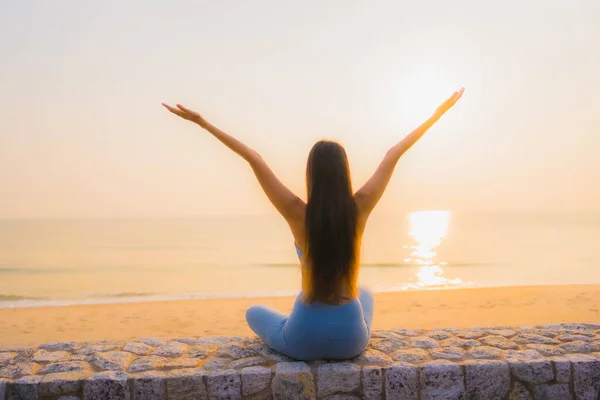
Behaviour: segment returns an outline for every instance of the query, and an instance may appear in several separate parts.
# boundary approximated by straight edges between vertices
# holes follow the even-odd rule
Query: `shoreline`
[[[245,310],[256,303],[266,305],[285,313],[290,313],[295,296],[278,296],[280,297],[203,299],[111,304],[76,305],[56,307],[6,308],[0,309],[0,345],[11,344],[24,344],[33,345],[58,341],[83,341],[158,337],[173,338],[195,336],[226,336],[253,335],[245,322]],[[479,326],[532,325],[571,322],[592,323],[600,321],[600,285],[560,285],[556,286],[514,286],[487,288],[471,288],[440,290],[419,290],[399,292],[375,292],[375,313],[373,329],[428,329],[447,326],[462,328]]]
[[[299,292],[290,292],[288,293],[266,294],[232,295],[228,296],[193,294],[152,294],[144,296],[119,296],[91,298],[78,300],[65,299],[51,300],[32,300],[32,303],[36,301],[42,304],[24,304],[5,306],[0,302],[0,311],[4,310],[21,309],[36,309],[72,307],[80,307],[112,305],[149,304],[158,303],[175,302],[221,300],[252,300],[294,298]],[[575,287],[596,286],[600,286],[600,283],[571,283],[562,285],[553,284],[495,285],[486,286],[470,285],[439,287],[433,287],[409,288],[398,290],[394,289],[390,289],[379,291],[374,291],[374,294],[379,294],[427,292],[437,292],[479,290],[486,290],[519,288],[523,289],[532,288]],[[52,304],[43,304],[43,302],[47,302]]]

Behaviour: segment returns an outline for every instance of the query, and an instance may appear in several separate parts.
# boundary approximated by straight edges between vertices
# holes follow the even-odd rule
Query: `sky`
[[[323,138],[338,140],[347,148],[356,189],[370,176],[387,150],[433,112],[438,104],[460,87],[467,88],[462,100],[401,159],[377,213],[392,213],[428,209],[499,211],[600,211],[600,3],[596,0],[507,0],[500,2],[474,0],[374,1],[190,1],[140,1],[20,0],[0,3],[0,218],[124,217],[254,214],[274,212],[245,162],[201,129],[168,113],[159,103],[181,103],[202,113],[209,121],[257,150],[285,184],[305,199],[305,162],[312,143]]]

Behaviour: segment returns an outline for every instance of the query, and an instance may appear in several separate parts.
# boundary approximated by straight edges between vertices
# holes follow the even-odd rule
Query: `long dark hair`
[[[306,173],[307,187],[307,200],[305,225],[307,238],[304,260],[303,283],[304,300],[308,303],[318,301],[329,304],[339,303],[342,296],[347,293],[354,298],[357,293],[356,287],[359,252],[357,241],[357,207],[353,195],[348,159],[345,150],[340,144],[330,141],[319,141],[313,146],[308,157]]]

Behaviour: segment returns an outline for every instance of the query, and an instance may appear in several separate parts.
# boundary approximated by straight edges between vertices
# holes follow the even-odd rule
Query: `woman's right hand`
[[[168,105],[162,102],[162,105],[174,114],[182,118],[198,124],[203,128],[205,128],[208,126],[208,122],[198,113],[192,110],[188,109],[183,106],[179,104],[176,105],[177,108]]]
[[[443,102],[437,109],[435,113],[436,117],[440,117],[456,104],[456,103],[461,97],[464,92],[465,88],[461,88],[461,89],[453,93],[453,95]]]

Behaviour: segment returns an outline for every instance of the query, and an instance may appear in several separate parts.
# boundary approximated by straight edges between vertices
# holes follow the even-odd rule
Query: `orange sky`
[[[382,213],[434,208],[457,210],[600,210],[600,74],[600,5],[599,1],[509,0],[494,4],[474,0],[405,2],[389,1],[358,2],[336,1],[279,2],[274,0],[218,2],[212,1],[44,2],[25,0],[3,5],[0,14],[0,185],[0,218],[104,216],[151,216],[268,213],[273,211],[245,163],[198,128],[175,118],[161,108],[160,102],[182,103],[203,113],[207,119],[257,149],[285,183],[304,197],[304,165],[312,142],[324,137],[339,139],[348,149],[356,188],[373,172],[386,150],[418,124],[445,97],[462,85],[468,89],[460,103],[402,159],[378,211]]]

